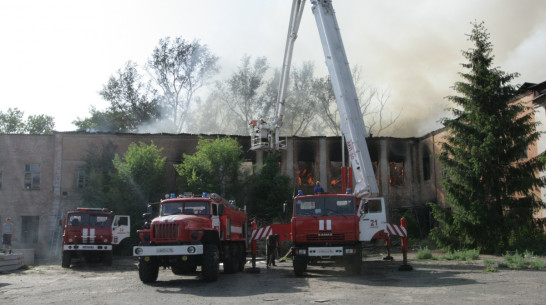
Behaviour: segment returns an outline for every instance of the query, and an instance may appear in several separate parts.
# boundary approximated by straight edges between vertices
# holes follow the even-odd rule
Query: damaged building
[[[173,165],[181,162],[182,154],[193,154],[199,139],[199,135],[181,134],[111,134],[67,132],[60,132],[50,135],[32,135],[0,134],[0,218],[10,216],[16,225],[13,241],[14,248],[32,248],[39,257],[47,257],[59,250],[61,229],[58,222],[65,212],[81,204],[81,190],[85,185],[84,159],[92,147],[100,148],[110,142],[116,146],[118,154],[123,154],[131,143],[152,143],[163,149],[163,154],[166,159],[166,193],[181,191],[176,189],[176,174]],[[445,130],[441,129],[420,137],[409,138],[375,137],[367,139],[368,146],[381,196],[385,197],[390,221],[396,222],[395,215],[403,210],[414,214],[424,229],[431,226],[427,202],[443,202],[444,198],[440,184],[444,173],[435,156],[445,135]],[[287,149],[282,152],[281,172],[290,177],[295,189],[300,189],[309,194],[318,180],[327,192],[344,192],[341,185],[341,165],[348,160],[342,145],[341,137],[291,137],[287,138]],[[526,103],[532,103],[544,113],[537,120],[546,120],[544,112],[544,91],[546,84],[527,84],[519,98]],[[242,145],[247,161],[258,168],[263,164],[266,152],[250,151],[250,137],[232,136]],[[544,151],[545,146],[539,143],[527,151],[527,158],[534,158]],[[546,211],[542,210],[536,214],[536,218],[546,218]],[[219,135],[204,136],[214,138]]]

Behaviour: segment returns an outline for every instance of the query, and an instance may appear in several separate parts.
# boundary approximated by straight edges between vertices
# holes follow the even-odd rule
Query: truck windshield
[[[110,226],[110,219],[109,215],[99,214],[91,214],[83,213],[81,214],[70,214],[68,217],[68,225],[75,226]]]
[[[349,197],[312,197],[314,198],[296,199],[295,210],[295,216],[324,216],[347,215],[355,215],[355,206],[354,199]]]
[[[161,211],[160,216],[166,216],[179,214],[192,215],[210,215],[210,206],[209,202],[203,201],[185,201],[183,202],[176,202],[162,203],[161,207]]]

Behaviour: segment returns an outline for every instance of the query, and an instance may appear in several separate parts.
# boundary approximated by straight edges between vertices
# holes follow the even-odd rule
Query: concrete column
[[[52,239],[50,243],[50,255],[54,256],[59,247],[60,247],[58,237],[59,239],[59,234],[58,230],[59,226],[58,222],[62,215],[60,215],[61,197],[61,189],[62,167],[63,145],[63,137],[61,133],[56,133],[54,137],[53,171],[53,194],[52,210],[50,215],[49,226],[50,238]]]
[[[380,147],[379,160],[378,169],[380,173],[379,186],[381,196],[385,198],[386,201],[388,201],[389,191],[389,175],[390,177],[389,169],[388,154],[387,150],[388,144],[388,139],[380,139]]]
[[[255,150],[256,158],[256,170],[258,173],[260,172],[262,167],[263,167],[264,162],[263,155],[263,151],[259,150],[257,150],[256,152]]]
[[[409,191],[409,197],[413,202],[414,198],[413,185],[415,180],[414,177],[415,172],[414,169],[414,161],[413,157],[414,155],[411,149],[410,143],[406,142],[404,146],[404,187]]]
[[[293,183],[294,179],[294,145],[293,140],[294,139],[291,138],[287,139],[287,148],[285,152],[285,167],[285,172],[284,174],[288,176],[292,181]]]
[[[320,138],[319,141],[319,178],[322,186],[327,193],[328,189],[329,182],[327,181],[328,163],[327,143],[325,138]]]

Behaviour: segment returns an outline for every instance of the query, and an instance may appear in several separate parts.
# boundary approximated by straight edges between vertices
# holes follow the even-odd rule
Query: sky
[[[45,114],[54,117],[57,131],[71,131],[76,129],[72,122],[89,116],[90,106],[103,111],[108,105],[98,94],[109,78],[129,60],[143,66],[162,37],[180,37],[190,41],[197,39],[219,57],[221,71],[217,79],[224,79],[234,72],[244,55],[267,57],[272,68],[281,68],[292,1],[288,0],[105,0],[82,1],[38,0],[1,0],[0,5],[0,112],[16,107],[28,115]],[[444,110],[451,106],[445,96],[457,94],[450,88],[460,79],[458,73],[466,71],[460,65],[466,61],[461,52],[473,47],[465,34],[471,33],[473,21],[484,22],[493,44],[495,60],[493,65],[508,73],[517,72],[521,74],[513,84],[538,83],[546,80],[546,1],[540,0],[334,0],[333,4],[350,65],[360,67],[363,81],[369,86],[389,93],[387,113],[400,113],[399,128],[392,137],[422,136],[441,127],[438,121],[450,114]],[[315,20],[308,1],[294,50],[293,65],[301,65],[305,60],[314,62],[317,76],[327,74]],[[206,94],[204,89],[196,95]]]

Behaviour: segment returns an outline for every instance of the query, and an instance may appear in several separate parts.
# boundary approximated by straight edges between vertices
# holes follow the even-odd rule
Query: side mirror
[[[147,212],[148,213],[143,213],[142,216],[143,219],[148,220],[146,219],[151,219],[152,215],[151,213]]]

